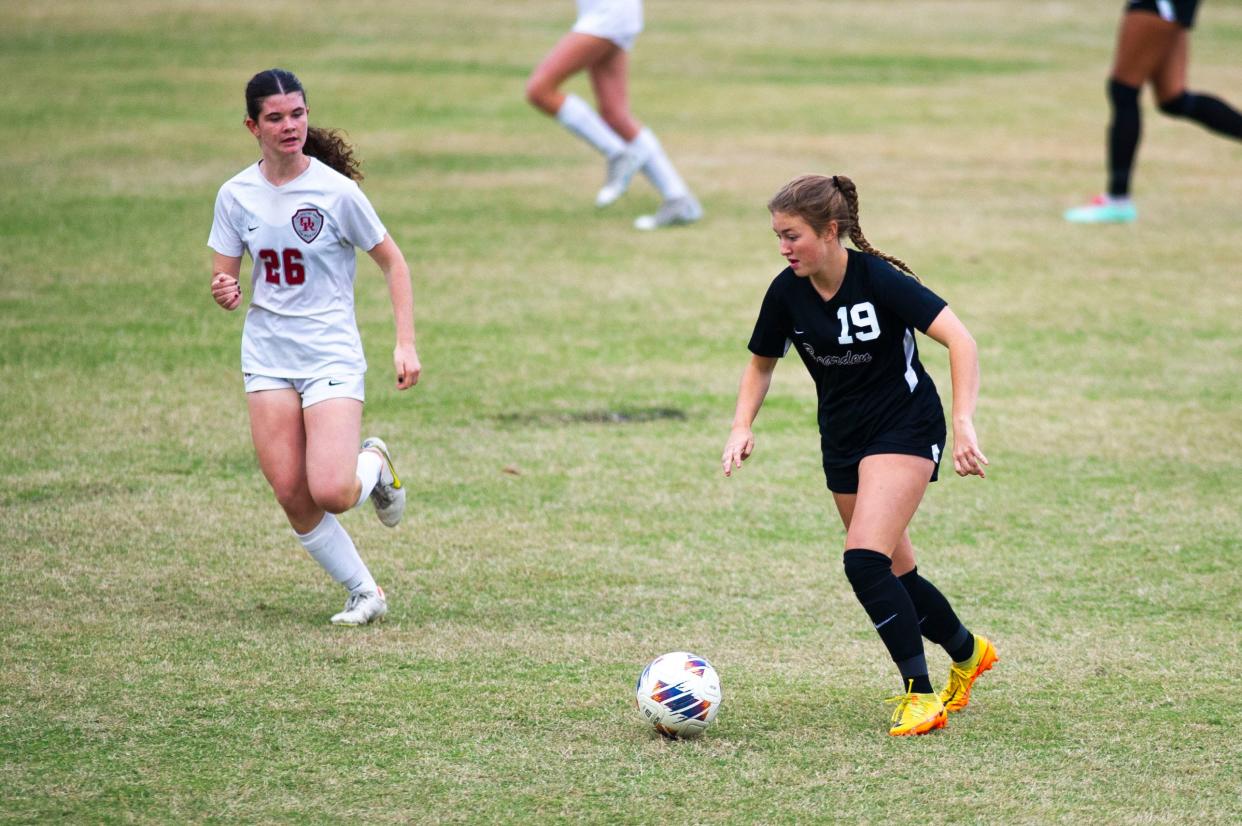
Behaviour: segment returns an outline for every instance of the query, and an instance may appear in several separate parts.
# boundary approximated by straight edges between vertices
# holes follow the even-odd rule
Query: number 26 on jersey
[[[279,252],[271,249],[263,249],[258,252],[258,257],[263,264],[265,281],[269,283],[279,284],[283,278],[286,285],[295,286],[304,283],[306,275],[301,252],[293,247]]]

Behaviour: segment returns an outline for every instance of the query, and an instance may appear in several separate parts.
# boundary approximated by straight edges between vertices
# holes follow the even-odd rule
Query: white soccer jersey
[[[278,187],[268,182],[257,163],[244,169],[219,189],[208,245],[221,255],[239,256],[248,251],[253,261],[249,305],[243,330],[241,362],[243,372],[286,378],[312,378],[365,372],[366,364],[354,313],[355,247],[370,251],[385,238],[386,230],[359,185],[313,157],[307,170],[296,179]]]

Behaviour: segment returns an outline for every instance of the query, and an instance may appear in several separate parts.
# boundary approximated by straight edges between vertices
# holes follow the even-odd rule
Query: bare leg
[[[891,556],[893,563],[892,567],[894,575],[899,577],[916,568],[915,550],[909,536],[908,528],[903,530],[900,538]],[[847,494],[833,493],[834,500],[845,527],[848,532],[856,501],[857,494]]]
[[[1139,87],[1154,77],[1158,68],[1165,64],[1180,38],[1184,40],[1185,32],[1177,23],[1167,21],[1153,13],[1138,11],[1123,15],[1118,34],[1118,39],[1111,76],[1115,80],[1128,86]]]
[[[569,77],[610,58],[615,53],[625,53],[609,40],[571,31],[562,38],[534,69],[527,82],[526,97],[532,105],[551,116],[556,116],[566,96],[558,89]]]
[[[293,528],[300,533],[307,533],[317,526],[322,519],[325,510],[313,500],[307,480],[306,463],[306,440],[300,396],[292,388],[246,393],[252,436],[260,467]]]
[[[314,501],[324,510],[334,513],[341,513],[352,508],[358,500],[362,488],[356,474],[361,430],[362,402],[349,398],[333,398],[314,404],[304,410],[306,438],[306,474],[308,486]]]
[[[1178,97],[1186,91],[1189,47],[1189,39],[1187,31],[1180,28],[1172,45],[1166,54],[1164,59],[1156,68],[1153,79],[1153,84],[1158,102],[1163,103]]]
[[[629,108],[628,89],[628,53],[616,47],[611,53],[591,66],[589,72],[600,115],[609,126],[627,142],[633,141],[643,127],[633,116]]]
[[[908,526],[922,499],[930,480],[933,464],[930,459],[902,454],[881,454],[864,457],[859,467],[859,488],[849,506],[849,518],[845,548],[866,548],[894,558]],[[838,510],[842,512],[841,494],[833,494],[838,503]]]

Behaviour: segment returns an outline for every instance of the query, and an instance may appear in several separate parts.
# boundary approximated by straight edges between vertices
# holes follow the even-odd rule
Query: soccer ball
[[[698,736],[711,724],[719,709],[722,697],[718,673],[705,658],[686,652],[671,652],[656,658],[641,673],[636,684],[637,706],[641,715],[661,734],[669,738]]]

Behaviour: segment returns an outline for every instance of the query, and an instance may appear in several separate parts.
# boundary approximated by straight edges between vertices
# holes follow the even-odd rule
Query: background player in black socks
[[[974,680],[998,659],[992,643],[964,628],[944,596],[918,573],[907,527],[938,467],[946,436],[943,410],[935,387],[919,360],[913,330],[917,329],[949,348],[953,394],[954,468],[959,475],[983,475],[987,460],[980,451],[972,420],[979,384],[977,351],[973,338],[945,302],[918,282],[904,262],[873,249],[859,227],[857,190],[849,177],[808,175],[793,179],[768,204],[781,253],[790,265],[770,283],[749,346],[753,355],[742,376],[733,425],[721,459],[726,477],[754,451],[752,424],[767,393],[777,362],[792,345],[816,382],[824,475],[846,529],[844,564],[847,577],[901,673],[904,693],[897,698],[890,735],[922,734],[945,725],[948,711],[965,707]],[[920,633],[945,648],[954,661],[947,688],[938,695],[931,686]],[[840,237],[848,236],[859,251],[844,248]]]
[[[1086,205],[1067,210],[1065,220],[1077,223],[1127,223],[1137,219],[1137,211],[1130,197],[1130,180],[1141,133],[1139,95],[1143,84],[1151,82],[1161,111],[1170,116],[1187,118],[1223,135],[1242,140],[1242,114],[1211,94],[1186,91],[1189,36],[1199,0],[1129,0],[1121,22],[1114,62],[1107,87],[1112,115],[1108,130],[1108,190]]]

